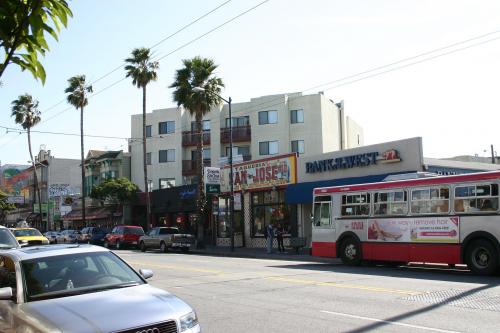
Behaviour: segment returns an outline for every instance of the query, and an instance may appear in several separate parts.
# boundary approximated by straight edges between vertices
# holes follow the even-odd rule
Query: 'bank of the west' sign
[[[245,189],[253,189],[271,187],[296,183],[297,179],[296,172],[296,154],[290,154],[284,155],[278,157],[237,164],[233,166],[233,185],[235,191]],[[222,178],[222,192],[227,192],[229,189],[229,167],[223,169]]]
[[[306,173],[313,173],[329,171],[334,171],[342,169],[347,169],[357,167],[363,167],[377,164],[378,160],[382,163],[388,163],[399,162],[401,161],[398,150],[393,149],[385,151],[380,157],[378,152],[371,152],[347,156],[335,158],[306,162]]]

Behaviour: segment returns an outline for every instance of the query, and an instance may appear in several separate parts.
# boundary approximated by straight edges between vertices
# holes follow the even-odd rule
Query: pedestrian
[[[276,231],[276,235],[278,246],[279,251],[280,253],[282,252],[284,253],[285,251],[283,239],[284,231],[283,226],[280,224],[278,224],[278,227]]]
[[[273,246],[274,232],[275,232],[274,227],[272,223],[271,223],[267,226],[266,230],[267,242],[267,253],[270,254],[272,253]]]

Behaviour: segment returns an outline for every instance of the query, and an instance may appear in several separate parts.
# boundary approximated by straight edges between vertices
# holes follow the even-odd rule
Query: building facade
[[[232,121],[228,115],[228,105],[222,105],[211,110],[203,120],[204,165],[209,166],[224,166],[229,154],[229,129],[232,125],[233,137],[233,162],[238,162],[254,160],[295,152],[300,156],[316,155],[322,153],[361,146],[364,144],[363,129],[344,113],[343,103],[335,103],[321,94],[303,95],[299,93],[293,93],[252,98],[249,102],[232,103]],[[155,190],[196,183],[196,144],[198,135],[195,131],[194,118],[184,108],[168,108],[156,110],[147,114],[146,124],[148,175]],[[142,113],[131,117],[131,136],[129,149],[131,153],[132,179],[144,192],[142,144]]]

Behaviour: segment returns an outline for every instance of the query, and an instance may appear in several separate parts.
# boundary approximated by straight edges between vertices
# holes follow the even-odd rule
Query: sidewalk
[[[199,249],[192,248],[190,251],[192,254],[214,256],[226,257],[249,258],[264,259],[297,261],[316,262],[323,263],[338,264],[341,260],[334,258],[327,258],[311,256],[309,253],[309,249],[302,249],[297,255],[293,249],[288,249],[283,253],[279,253],[277,249],[273,249],[273,254],[268,254],[265,248],[257,248],[235,247],[233,253],[230,249],[230,247],[212,246],[206,246],[205,248]]]

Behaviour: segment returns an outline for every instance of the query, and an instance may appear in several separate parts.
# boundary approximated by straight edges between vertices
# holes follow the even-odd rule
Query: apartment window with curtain
[[[146,128],[146,137],[148,138],[152,137],[152,127],[151,125],[147,125]]]
[[[160,150],[159,153],[159,163],[174,162],[175,160],[175,149],[168,149],[166,150]]]
[[[278,114],[276,110],[271,110],[273,111],[260,111],[258,114],[259,121],[259,125],[270,124],[274,124],[278,122]]]
[[[305,147],[304,140],[295,140],[291,141],[291,151],[300,154],[304,154],[305,152]]]
[[[149,152],[150,153],[146,153],[146,163],[147,165],[151,165],[152,163],[151,157],[151,153]]]
[[[203,120],[202,123],[202,130],[205,131],[210,130],[210,120]],[[193,121],[191,123],[191,131],[194,132],[196,131],[196,123],[197,122]]]
[[[230,127],[230,124],[232,124],[232,127],[248,126],[249,124],[249,116],[243,116],[241,117],[232,117],[231,121],[229,118],[226,118],[225,121],[225,127],[228,128]]]
[[[302,109],[298,109],[300,110],[291,110],[291,122],[292,124],[299,123],[303,123],[304,121],[304,114]]]
[[[160,122],[159,125],[159,134],[170,134],[175,133],[175,121],[167,121],[165,122]]]
[[[266,141],[264,142],[259,142],[259,154],[262,155],[273,155],[278,154],[278,141]]]

